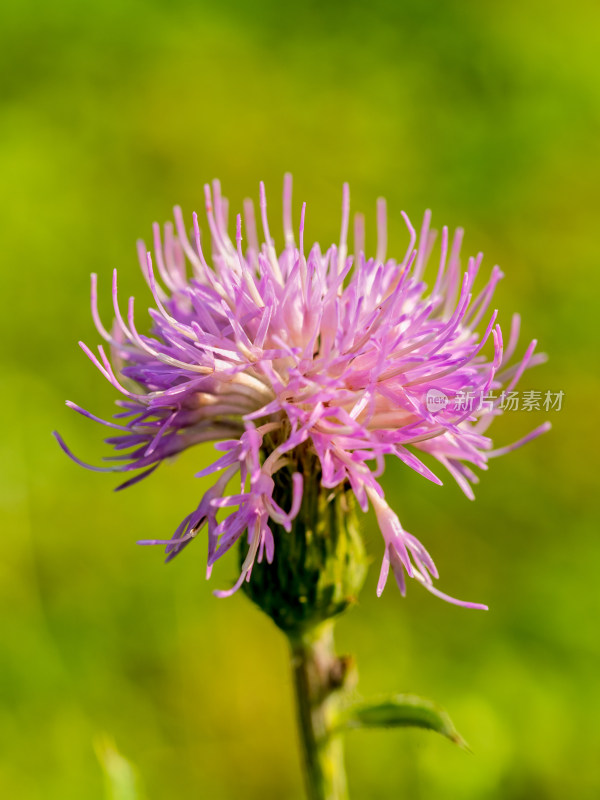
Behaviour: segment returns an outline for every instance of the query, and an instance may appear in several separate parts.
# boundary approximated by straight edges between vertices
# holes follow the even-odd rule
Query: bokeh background
[[[100,460],[102,430],[63,407],[67,397],[101,415],[110,414],[115,394],[77,348],[77,339],[98,343],[88,308],[89,272],[99,272],[104,317],[110,317],[109,273],[118,266],[123,293],[147,297],[135,256],[135,238],[149,236],[151,221],[168,219],[173,205],[202,210],[202,183],[218,175],[234,209],[265,180],[275,232],[281,183],[285,170],[295,173],[296,219],[302,199],[308,202],[308,239],[330,243],[338,236],[341,184],[350,180],[353,208],[365,210],[371,247],[376,196],[386,195],[390,211],[390,250],[403,254],[407,237],[398,212],[403,208],[418,222],[425,207],[433,208],[435,224],[466,227],[465,251],[485,250],[487,268],[498,262],[507,274],[496,295],[505,326],[513,310],[523,313],[524,341],[536,336],[551,361],[531,372],[522,389],[565,391],[562,411],[507,414],[495,428],[495,441],[505,444],[550,417],[553,432],[492,465],[471,504],[449,479],[442,489],[393,464],[384,483],[405,525],[422,539],[438,561],[444,590],[491,605],[487,615],[447,606],[411,584],[404,600],[391,584],[381,600],[374,595],[382,542],[369,517],[364,529],[375,564],[359,605],[338,625],[340,649],[357,654],[363,694],[408,690],[434,699],[447,709],[473,749],[473,756],[424,731],[357,732],[348,739],[348,771],[354,798],[429,800],[557,800],[600,797],[599,537],[595,502],[599,383],[597,365],[600,72],[596,2],[384,2],[210,2],[115,0],[40,2],[4,0],[0,28],[0,201],[2,370],[0,621],[0,796],[21,800],[126,800],[136,795],[147,800],[252,798],[298,800],[302,795],[286,644],[270,622],[241,595],[219,602],[210,592],[235,577],[235,558],[219,566],[210,585],[204,581],[205,548],[200,542],[166,568],[159,551],[135,547],[136,538],[167,535],[198,501],[203,484],[191,476],[211,454],[200,447],[125,493],[113,494],[114,479],[80,470],[60,453],[50,433],[57,427],[81,457]]]

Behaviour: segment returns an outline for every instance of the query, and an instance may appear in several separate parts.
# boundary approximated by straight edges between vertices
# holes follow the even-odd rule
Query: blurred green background
[[[127,493],[112,494],[113,478],[82,471],[64,457],[49,433],[57,427],[79,455],[93,461],[103,456],[102,430],[64,408],[67,397],[102,416],[110,414],[115,394],[77,348],[77,339],[98,343],[88,307],[89,272],[99,272],[103,316],[110,317],[110,271],[118,266],[123,293],[148,298],[134,255],[136,237],[149,237],[151,221],[169,219],[173,204],[202,211],[202,182],[219,176],[235,211],[264,178],[270,201],[271,230],[282,240],[277,219],[283,172],[295,173],[295,220],[302,200],[308,201],[308,238],[328,244],[338,237],[341,183],[351,183],[353,207],[367,213],[367,244],[373,247],[375,197],[386,195],[390,211],[390,251],[403,254],[407,237],[398,212],[404,208],[416,223],[429,206],[436,224],[465,225],[467,253],[485,250],[487,270],[498,262],[507,274],[496,295],[505,327],[514,309],[524,316],[523,346],[535,335],[551,361],[533,371],[522,388],[566,392],[562,412],[509,413],[495,426],[495,440],[503,445],[549,417],[555,429],[531,445],[491,464],[471,505],[449,478],[441,489],[398,465],[390,465],[384,484],[405,526],[421,538],[438,562],[443,590],[491,605],[487,614],[450,607],[411,584],[405,600],[391,584],[379,601],[374,594],[382,543],[370,517],[364,529],[375,564],[359,605],[338,625],[340,649],[357,653],[363,694],[406,690],[433,698],[447,709],[475,752],[472,756],[423,731],[359,732],[348,738],[349,777],[354,798],[429,800],[597,798],[600,794],[599,530],[595,503],[599,382],[594,341],[598,323],[598,187],[600,176],[600,65],[597,54],[600,15],[595,2],[381,2],[281,4],[272,0],[215,3],[60,0],[54,4],[8,0],[0,13],[0,136],[2,287],[2,371],[0,622],[0,796],[20,800],[127,799],[133,763],[142,797],[153,800],[189,797],[300,800],[302,790],[285,641],[242,594],[219,602],[210,592],[235,577],[235,557],[218,566],[211,585],[204,581],[205,547],[199,542],[166,568],[159,551],[135,547],[138,537],[166,536],[198,501],[203,484],[192,477],[211,449],[195,449]],[[109,791],[98,758],[124,785],[120,796]]]

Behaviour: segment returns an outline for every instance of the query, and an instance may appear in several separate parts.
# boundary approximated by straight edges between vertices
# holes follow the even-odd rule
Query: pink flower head
[[[531,343],[519,360],[510,365],[519,337],[519,317],[514,316],[508,345],[505,349],[496,311],[488,312],[496,284],[503,275],[497,266],[475,298],[472,293],[482,254],[460,266],[461,229],[451,238],[443,227],[438,265],[431,265],[431,290],[423,279],[435,238],[427,210],[418,236],[404,213],[409,240],[402,260],[386,258],[386,202],[379,200],[376,256],[365,257],[362,215],[355,218],[354,255],[348,255],[349,189],[344,185],[340,241],[323,252],[317,243],[305,254],[303,205],[297,244],[292,223],[291,176],[285,176],[283,206],[284,248],[278,253],[269,231],[264,185],[260,185],[260,207],[264,241],[260,245],[251,200],[244,205],[245,244],[241,214],[237,216],[234,242],[227,231],[228,206],[217,181],[204,188],[209,235],[202,239],[196,213],[190,237],[178,206],[174,212],[175,225],[154,226],[154,259],[142,241],[137,251],[154,303],[149,312],[153,324],[150,336],[137,331],[132,297],[123,312],[118,303],[116,271],[113,278],[114,324],[110,333],[100,322],[96,301],[96,276],[92,275],[92,312],[99,333],[111,347],[112,360],[100,345],[97,356],[81,342],[85,354],[122,396],[113,421],[102,420],[70,402],[70,407],[116,431],[107,441],[115,449],[114,466],[94,470],[137,473],[118,488],[129,486],[154,471],[163,460],[199,442],[215,441],[220,457],[199,475],[221,473],[196,510],[185,518],[171,539],[141,542],[165,545],[168,561],[208,526],[208,569],[244,535],[248,539],[248,553],[232,592],[250,578],[254,562],[274,558],[273,522],[288,530],[303,501],[303,476],[295,467],[298,447],[308,448],[321,465],[316,479],[327,489],[349,485],[363,511],[373,506],[386,545],[377,593],[383,592],[390,566],[403,594],[406,574],[447,601],[478,609],[486,606],[454,600],[432,586],[438,571],[423,545],[402,527],[379,482],[386,456],[394,456],[434,483],[442,482],[418,457],[424,451],[450,472],[470,499],[477,477],[470,467],[486,469],[488,460],[548,430],[546,423],[516,444],[495,451],[485,431],[501,412],[498,390],[512,391],[524,370],[544,360]],[[284,468],[292,476],[291,507],[282,509],[274,498],[274,475]],[[77,463],[88,466],[74,457],[57,434],[60,445]],[[467,397],[489,399],[485,402],[461,403]],[[489,339],[491,356],[483,354]]]

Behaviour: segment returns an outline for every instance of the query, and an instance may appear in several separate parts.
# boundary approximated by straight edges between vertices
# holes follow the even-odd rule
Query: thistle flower
[[[418,236],[404,212],[410,242],[399,262],[386,256],[386,204],[378,200],[376,254],[365,256],[363,217],[355,215],[354,256],[348,255],[349,189],[344,185],[340,241],[323,252],[317,243],[305,254],[305,208],[303,204],[297,245],[292,224],[291,176],[285,176],[283,198],[284,248],[278,253],[269,231],[265,191],[260,184],[260,210],[265,243],[259,244],[252,202],[244,205],[245,248],[241,215],[237,215],[235,241],[227,233],[227,204],[217,180],[205,189],[211,256],[207,257],[196,213],[189,236],[179,206],[174,209],[175,225],[154,226],[154,259],[142,241],[138,243],[139,260],[153,298],[151,335],[140,333],[134,318],[134,299],[130,297],[126,312],[119,307],[115,270],[112,290],[115,318],[111,333],[103,325],[98,315],[96,277],[92,274],[92,312],[99,334],[110,344],[112,362],[101,345],[96,356],[83,342],[81,348],[109,382],[121,393],[120,411],[108,422],[69,402],[70,408],[116,431],[106,442],[116,450],[114,467],[92,467],[75,457],[56,433],[60,446],[79,464],[94,470],[138,473],[117,488],[124,488],[151,474],[165,459],[201,442],[213,441],[221,456],[197,475],[221,473],[195,510],[186,516],[170,539],[140,542],[165,546],[168,561],[178,554],[206,527],[208,532],[208,577],[215,562],[244,536],[248,550],[234,588],[216,594],[229,595],[250,579],[254,564],[274,560],[274,525],[289,531],[303,503],[304,480],[319,481],[323,490],[351,489],[361,510],[374,509],[385,545],[377,593],[382,593],[390,568],[403,595],[408,575],[448,602],[474,608],[487,607],[450,598],[432,585],[439,573],[423,544],[402,527],[379,482],[386,456],[395,456],[429,481],[442,482],[418,456],[426,452],[451,474],[469,499],[478,479],[471,467],[486,469],[489,459],[517,447],[548,429],[546,423],[515,444],[494,450],[485,430],[502,411],[499,397],[475,408],[462,408],[454,401],[468,391],[478,398],[500,390],[512,391],[525,369],[543,361],[533,340],[519,360],[510,364],[519,339],[519,317],[514,315],[508,345],[505,349],[496,311],[487,311],[502,271],[496,266],[475,299],[472,292],[483,254],[469,259],[463,272],[459,260],[463,231],[442,230],[439,263],[432,268],[432,289],[422,280],[435,240],[427,210]],[[427,399],[431,392],[450,401],[440,409],[429,410]],[[281,507],[276,484],[287,484],[288,507]],[[491,356],[483,354],[489,340]]]

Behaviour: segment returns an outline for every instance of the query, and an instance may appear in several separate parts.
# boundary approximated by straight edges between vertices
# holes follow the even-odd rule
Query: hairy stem
[[[333,638],[333,622],[330,620],[309,631],[290,639],[299,731],[302,748],[307,793],[309,800],[348,800],[347,785],[343,754],[343,744],[339,735],[331,734],[338,704],[346,682],[349,660],[335,656]]]

